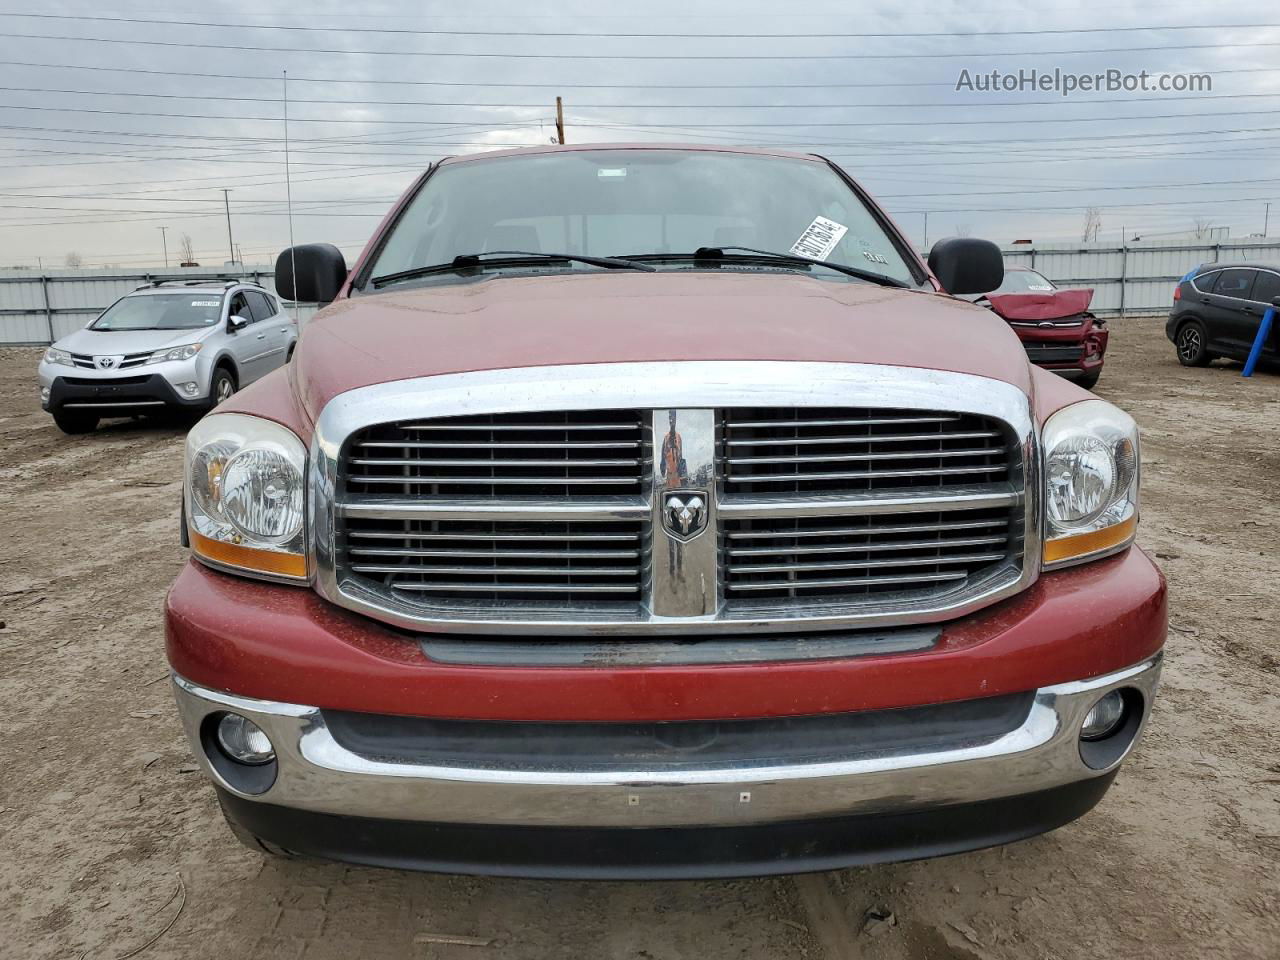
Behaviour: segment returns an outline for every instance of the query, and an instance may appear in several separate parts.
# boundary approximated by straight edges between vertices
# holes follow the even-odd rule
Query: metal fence
[[[1004,247],[1006,265],[1030,266],[1062,287],[1092,287],[1095,292],[1091,309],[1102,316],[1154,315],[1167,313],[1172,305],[1172,293],[1176,282],[1191,269],[1202,263],[1256,261],[1280,264],[1280,238],[1173,244],[1153,242],[1138,242],[1122,245],[1101,243],[1014,245]]]
[[[1280,264],[1280,239],[1249,240],[1171,244],[1160,242],[1010,245],[1003,248],[1007,265],[1028,265],[1063,287],[1092,287],[1095,291],[1092,308],[1102,316],[1155,315],[1169,311],[1174,283],[1200,263],[1258,261]],[[86,324],[104,308],[140,284],[156,279],[227,278],[225,269],[195,268],[173,271],[144,271],[115,269],[44,271],[0,271],[0,345],[47,344]],[[273,290],[273,269],[270,265],[246,266],[242,275]],[[300,318],[306,320],[316,311],[311,305],[300,307]]]
[[[48,344],[85,325],[111,304],[140,285],[155,280],[231,279],[244,278],[274,291],[272,266],[247,266],[231,275],[223,268],[189,268],[176,270],[90,269],[50,271],[0,271],[0,345]],[[298,311],[303,321],[315,313],[315,306],[304,305]]]

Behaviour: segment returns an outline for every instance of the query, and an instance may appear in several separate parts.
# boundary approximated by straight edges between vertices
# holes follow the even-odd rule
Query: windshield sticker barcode
[[[197,300],[191,302],[191,307],[213,307],[220,306],[220,301]]]
[[[847,231],[848,227],[820,216],[815,218],[790,250],[792,254],[819,260],[826,260],[834,250]]]

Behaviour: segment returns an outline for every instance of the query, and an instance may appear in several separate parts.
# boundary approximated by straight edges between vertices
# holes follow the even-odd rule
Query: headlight
[[[52,364],[58,364],[70,366],[74,366],[71,355],[69,352],[52,347],[48,348],[44,357],[45,362]]]
[[[202,349],[202,343],[195,343],[168,348],[154,352],[146,361],[147,364],[162,362],[187,360],[195,356]]]
[[[1109,555],[1128,546],[1134,538],[1138,519],[1139,447],[1137,427],[1132,418],[1109,403],[1097,399],[1078,402],[1050,416],[1043,431],[1046,525],[1043,558],[1046,569]]]
[[[194,554],[218,566],[281,579],[307,579],[305,507],[306,450],[297,436],[285,427],[268,420],[240,414],[216,414],[205,417],[189,433],[186,446],[185,493],[189,536]]]

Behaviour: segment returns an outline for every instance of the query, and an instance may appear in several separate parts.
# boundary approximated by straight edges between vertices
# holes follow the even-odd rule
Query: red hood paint
[[[994,311],[1006,320],[1027,321],[1053,320],[1077,315],[1087,310],[1092,300],[1093,289],[1057,290],[1051,293],[1029,293],[994,295],[987,298]]]
[[[763,360],[871,363],[963,372],[1005,381],[1029,392],[1029,368],[1016,335],[991,312],[943,295],[784,274],[618,273],[494,278],[474,282],[403,290],[339,300],[318,314],[306,327],[294,357],[293,376],[300,401],[312,420],[336,394],[375,383],[472,371],[550,365],[648,361]]]

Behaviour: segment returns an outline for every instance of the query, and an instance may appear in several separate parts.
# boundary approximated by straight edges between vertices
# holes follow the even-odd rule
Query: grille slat
[[[854,569],[872,569],[886,567],[937,566],[944,562],[948,564],[990,563],[1004,558],[1004,553],[994,553],[927,557],[898,558],[886,561],[882,558],[855,561],[847,560],[800,563],[740,564],[735,566],[735,573],[748,576],[752,574],[785,572],[790,573],[815,572]]]
[[[853,587],[864,588],[890,586],[917,585],[923,583],[933,583],[964,580],[967,575],[963,572],[898,576],[872,576],[852,578],[813,580],[806,585],[814,589],[841,588]],[[774,581],[761,581],[737,586],[738,592],[791,590],[795,585],[791,580],[776,580]]]
[[[854,544],[827,546],[810,546],[804,549],[806,553],[821,554],[868,552],[892,550],[934,549],[942,545],[950,547],[963,546],[983,546],[1000,544],[1008,541],[1006,536],[993,536],[989,537],[938,540],[908,541],[894,541],[882,543]],[[732,548],[727,551],[729,556],[766,556],[795,553],[795,546],[767,547]]]
[[[934,441],[940,437],[937,433],[918,433],[914,434],[897,434],[869,436],[837,436],[749,439],[731,439],[727,441],[727,446],[767,446],[780,445],[795,446],[865,444],[872,440],[877,444],[888,443]],[[967,432],[961,431],[949,432],[945,435],[948,440],[972,439],[992,439],[1000,437],[999,431],[987,430]],[[745,426],[741,424],[733,424],[734,427]]]
[[[369,459],[355,458],[347,461],[354,466],[407,466],[430,467],[476,467],[478,462],[474,459],[406,459],[402,460],[377,458]],[[512,467],[561,467],[565,465],[566,460],[500,459],[482,460],[484,466],[493,469]],[[574,466],[639,466],[640,460],[616,459],[576,459],[572,461]]]
[[[409,548],[368,548],[350,547],[349,552],[354,556],[390,556],[424,558],[442,557],[455,558],[556,559],[634,559],[640,555],[638,550],[563,551],[545,550],[536,551],[522,550],[448,550],[444,549],[428,550]]]
[[[824,454],[800,456],[754,457],[729,457],[724,462],[731,464],[802,463],[825,462],[861,462],[885,460],[904,460],[982,456],[994,453],[1002,453],[1006,450],[1001,447],[938,451],[848,454]]]
[[[942,467],[931,469],[883,470],[805,473],[795,472],[771,476],[767,474],[752,476],[748,482],[754,484],[794,483],[798,482],[919,478],[961,476],[970,477],[974,474],[992,475],[1007,472],[1007,466],[999,464],[959,467]],[[815,463],[815,460],[789,460],[785,462]]]
[[[575,567],[571,569],[564,567],[520,567],[455,566],[435,565],[385,565],[353,564],[351,568],[354,572],[383,574],[428,573],[437,575],[478,576],[565,576],[571,574],[576,576],[629,577],[639,574],[638,568],[605,567]]]

